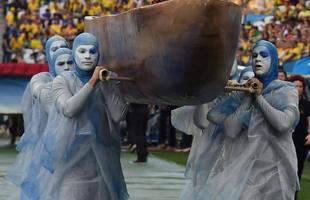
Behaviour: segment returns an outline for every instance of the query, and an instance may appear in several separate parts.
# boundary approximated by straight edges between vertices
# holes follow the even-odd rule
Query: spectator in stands
[[[8,32],[6,32],[3,34],[2,41],[2,49],[3,55],[2,62],[10,62],[11,60],[11,56],[12,50],[10,44],[10,40]]]
[[[284,81],[288,80],[287,79],[287,75],[286,71],[282,68],[279,68],[278,71],[278,79]]]

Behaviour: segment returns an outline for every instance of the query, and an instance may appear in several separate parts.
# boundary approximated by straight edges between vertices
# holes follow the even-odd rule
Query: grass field
[[[180,165],[184,165],[185,166],[187,160],[188,154],[189,153],[178,152],[178,153],[166,151],[155,151],[157,152],[152,152],[152,156],[153,155],[164,160],[174,162]],[[304,171],[301,183],[301,191],[300,191],[298,200],[310,200],[310,162],[306,161],[304,169]],[[16,150],[14,148],[10,147],[0,147],[0,158],[1,160],[1,155],[16,154]]]
[[[306,161],[302,178],[301,185],[301,189],[298,196],[298,200],[310,200],[310,162],[308,161]],[[174,162],[181,165],[185,165],[188,155],[188,153],[180,153],[170,152],[164,151],[166,152],[152,152],[153,155],[160,158],[165,160]]]

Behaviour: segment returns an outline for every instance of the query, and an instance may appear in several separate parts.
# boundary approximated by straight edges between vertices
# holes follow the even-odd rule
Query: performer
[[[299,119],[298,102],[298,97],[297,92],[293,84],[283,81],[277,80],[278,58],[276,48],[273,44],[267,41],[261,40],[256,43],[253,49],[253,70],[255,74],[255,78],[251,79],[250,83],[254,82],[259,86],[254,95],[246,95],[241,99],[242,103],[236,110],[225,119],[224,124],[225,141],[223,150],[217,159],[214,173],[208,177],[205,186],[204,191],[198,195],[198,199],[230,199],[234,200],[253,199],[273,199],[290,200],[294,198],[294,193],[299,187],[296,164],[297,162],[293,143],[291,137],[292,132]],[[231,103],[235,103],[239,100],[233,99]]]
[[[199,199],[197,196],[204,188],[205,183],[212,171],[213,167],[216,163],[216,159],[223,149],[223,145],[224,137],[222,124],[209,123],[207,116],[208,111],[216,106],[221,108],[229,106],[232,113],[239,105],[231,105],[227,103],[232,96],[227,94],[222,94],[213,101],[208,103],[197,106],[184,106],[178,109],[172,111],[172,124],[178,129],[188,134],[192,134],[194,138],[187,164],[185,176],[190,179],[190,181],[182,192],[181,199]],[[254,74],[250,67],[245,69],[240,73],[240,77],[236,78],[238,71],[234,69],[236,66],[232,68],[230,80],[234,83],[242,84],[254,76]],[[228,113],[217,113],[223,118],[227,117]],[[240,82],[235,81],[236,79]]]
[[[117,200],[128,199],[128,195],[121,168],[120,159],[120,149],[121,141],[118,124],[126,111],[127,106],[120,97],[116,96],[114,92],[115,82],[98,82],[100,68],[96,67],[99,57],[97,40],[91,33],[82,33],[76,37],[73,43],[73,55],[75,64],[73,72],[66,72],[59,76],[57,76],[53,82],[53,92],[55,105],[52,110],[54,120],[49,122],[44,134],[48,134],[44,142],[45,147],[53,163],[50,169],[53,173],[47,193],[42,199],[50,199],[83,200],[87,199],[98,200],[104,199]]]
[[[31,161],[29,167],[27,171],[27,175],[21,184],[22,192],[30,199],[40,199],[40,197],[45,190],[46,187],[49,183],[50,177],[51,175],[49,171],[43,167],[40,159],[41,155],[45,153],[43,144],[44,136],[42,133],[43,136],[40,136],[34,148],[32,155]],[[67,48],[60,48],[55,51],[51,58],[51,64],[54,68],[57,75],[70,70],[73,68],[73,60],[72,51]],[[41,88],[40,97],[39,97],[41,104],[41,109],[43,110],[42,115],[44,114],[50,117],[54,117],[49,114],[51,109],[53,105],[52,96],[52,82],[44,84]]]
[[[38,74],[34,75],[27,86],[22,98],[22,110],[24,121],[24,127],[25,131],[21,139],[17,145],[17,150],[20,152],[14,164],[7,173],[7,179],[19,186],[27,175],[29,165],[32,157],[33,151],[38,141],[44,130],[46,123],[47,123],[48,113],[46,113],[44,109],[50,103],[50,99],[48,88],[51,88],[52,79],[56,76],[56,72],[54,66],[51,62],[51,57],[59,47],[67,47],[65,39],[60,36],[56,35],[47,40],[45,49],[46,53],[47,60],[49,68],[49,72],[42,72]]]

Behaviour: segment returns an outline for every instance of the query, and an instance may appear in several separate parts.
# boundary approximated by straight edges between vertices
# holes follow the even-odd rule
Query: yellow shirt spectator
[[[57,23],[54,23],[50,26],[50,30],[51,34],[57,34],[62,35],[61,30],[61,25]]]
[[[39,9],[39,0],[28,0],[28,7],[30,11],[34,11]]]
[[[75,25],[77,29],[79,32],[84,30],[84,24],[83,20],[80,19],[80,21],[79,19]]]
[[[15,23],[14,14],[12,11],[8,11],[5,18],[8,25],[11,25]]]
[[[30,41],[30,48],[34,49],[38,49],[42,50],[43,48],[43,46],[41,40],[37,38],[32,38]]]
[[[114,0],[101,0],[102,5],[106,8],[111,8],[115,6],[116,5],[116,1]]]
[[[30,25],[31,29],[31,31],[34,35],[35,34],[40,32],[40,25],[34,22],[33,21]]]
[[[100,2],[94,2],[92,8],[92,12],[93,10],[94,15],[99,16],[100,16],[100,15],[102,12],[102,8],[100,4],[98,3]]]
[[[13,51],[17,51],[21,49],[23,45],[24,41],[24,38],[23,37],[19,37],[16,33],[16,35],[12,37],[10,41],[10,45]]]

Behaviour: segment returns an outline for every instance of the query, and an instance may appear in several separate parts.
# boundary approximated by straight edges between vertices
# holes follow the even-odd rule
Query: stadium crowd
[[[253,12],[267,15],[264,19],[254,23],[248,22],[243,23],[242,26],[240,40],[240,46],[237,53],[238,60],[240,65],[249,65],[251,52],[250,49],[255,42],[260,39],[265,39],[274,43],[277,47],[281,66],[286,61],[296,60],[309,55],[310,45],[310,0],[275,0],[273,1],[252,1],[248,6],[247,12]]]
[[[68,41],[73,41],[76,35],[82,32],[84,28],[83,17],[88,15],[101,16],[120,13],[133,8],[160,2],[164,0],[71,0],[6,0],[4,14],[6,21],[7,27],[3,36],[3,42],[2,46],[4,55],[2,62],[45,63],[43,46],[47,38],[55,33],[61,35]],[[280,59],[280,65],[284,62],[298,59],[305,56],[309,56],[310,42],[310,0],[274,0],[270,1],[264,0],[232,0],[236,3],[243,5],[245,14],[263,14],[267,17],[256,22],[247,22],[245,19],[241,30],[239,48],[237,54],[238,63],[241,65],[250,65],[250,50],[252,45],[259,39],[265,39],[274,42],[277,46]]]
[[[43,46],[48,37],[55,34],[63,36],[67,41],[72,42],[76,35],[83,32],[84,27],[83,18],[86,16],[101,16],[120,13],[133,8],[160,2],[164,0],[88,0],[87,0],[6,0],[5,3],[3,16],[5,16],[6,24],[6,29],[3,38],[2,48],[4,56],[2,62],[15,62],[38,63],[45,63],[44,50]]]

